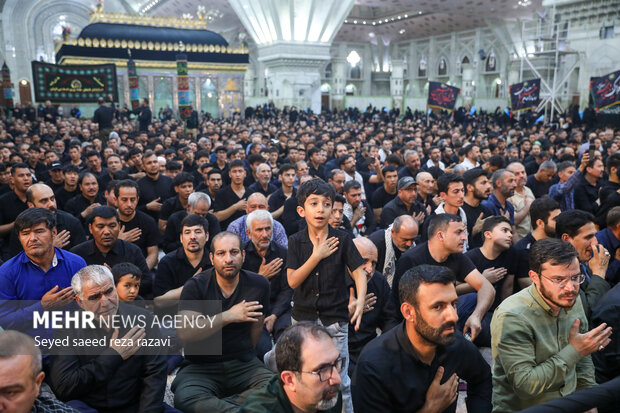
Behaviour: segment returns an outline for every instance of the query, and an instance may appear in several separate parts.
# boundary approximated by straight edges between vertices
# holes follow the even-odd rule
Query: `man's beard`
[[[481,201],[484,200],[488,199],[488,194],[487,196],[484,192],[477,190],[479,189],[474,189],[474,198]]]
[[[555,236],[555,229],[553,228],[551,228],[545,224],[544,227],[544,231],[547,237],[552,238],[556,237]]]
[[[449,322],[442,324],[439,328],[435,329],[427,323],[421,315],[417,308],[415,308],[416,316],[416,323],[414,327],[417,333],[428,342],[435,345],[446,346],[451,345],[457,339],[454,333],[447,336],[442,335],[443,331],[449,328],[453,328],[456,330],[456,322]]]
[[[333,398],[320,400],[315,406],[318,411],[323,411],[331,409],[336,405],[338,400],[339,394],[337,393]]]
[[[566,308],[568,309],[573,307],[579,294],[577,291],[575,299],[572,304],[567,306],[559,303],[553,299],[544,286],[542,282],[540,282],[540,294],[547,300],[553,304],[561,308]],[[561,294],[560,297],[564,297],[564,294]]]

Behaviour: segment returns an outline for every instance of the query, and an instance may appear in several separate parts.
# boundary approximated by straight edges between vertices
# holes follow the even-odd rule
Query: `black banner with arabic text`
[[[512,111],[515,112],[526,110],[534,110],[540,102],[540,87],[541,79],[533,79],[510,85],[509,87]]]
[[[428,107],[450,110],[454,110],[457,98],[460,92],[459,88],[441,83],[440,82],[430,81],[429,84]]]
[[[605,109],[611,107],[620,103],[620,70],[619,70],[600,77],[592,77],[590,81],[590,89],[595,106],[597,110]]]
[[[114,101],[118,101],[118,94],[116,68],[115,64],[93,65],[57,65],[35,61],[33,61],[32,66],[35,101],[40,102],[48,100],[55,102],[96,102],[98,97],[104,97],[111,94]]]

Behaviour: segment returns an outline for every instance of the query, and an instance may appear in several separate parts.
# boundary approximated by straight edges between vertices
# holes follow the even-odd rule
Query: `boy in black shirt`
[[[325,326],[333,337],[342,357],[346,359],[343,373],[348,370],[348,352],[349,290],[347,284],[347,267],[351,272],[358,295],[354,303],[354,310],[350,320],[358,331],[361,322],[367,288],[367,275],[363,268],[364,261],[353,243],[351,236],[342,231],[331,228],[329,224],[335,192],[330,185],[319,179],[313,179],[299,186],[297,197],[299,205],[296,211],[306,220],[307,228],[289,237],[289,248],[287,258],[287,276],[290,287],[294,289],[292,319],[296,321],[312,321]],[[350,380],[347,374],[342,373],[341,389],[346,412],[352,412],[352,404],[350,390]]]

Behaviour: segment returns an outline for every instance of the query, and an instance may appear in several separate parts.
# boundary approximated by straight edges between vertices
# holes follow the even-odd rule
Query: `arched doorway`
[[[330,93],[331,87],[328,83],[324,83],[320,88],[321,94],[321,103],[322,109],[326,109],[329,110],[330,106]]]
[[[30,84],[29,80],[25,79],[23,79],[19,81],[19,91],[20,101],[22,105],[26,105],[27,104],[32,103],[31,85]]]
[[[202,83],[201,90],[201,110],[206,113],[210,113],[213,118],[219,117],[219,110],[218,95],[216,87],[212,80],[208,78]]]

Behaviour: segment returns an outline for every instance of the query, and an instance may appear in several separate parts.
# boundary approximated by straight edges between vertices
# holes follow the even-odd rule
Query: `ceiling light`
[[[405,14],[404,17],[407,18],[408,16],[408,14]]]
[[[406,30],[405,29],[401,29],[399,32],[401,35],[405,33]]]
[[[419,11],[418,14],[421,15],[422,13],[422,11]]]
[[[348,19],[347,21],[345,18],[344,23],[348,23]]]
[[[531,0],[519,0],[518,3],[519,6],[526,7],[532,4]]]
[[[357,20],[354,20],[353,23],[356,24],[357,24]]]
[[[372,22],[373,27],[375,24],[376,26],[376,22]]]
[[[389,20],[387,19],[385,19],[386,24]]]
[[[359,63],[361,59],[358,53],[354,50],[348,54],[348,55],[346,59],[350,64],[353,68],[354,67]]]
[[[376,37],[375,36],[375,33],[374,32],[370,32],[369,34],[368,32],[368,36],[372,38]]]
[[[366,21],[363,21],[364,26],[366,23]]]
[[[401,18],[400,14],[399,16],[397,16],[398,19],[402,19]]]

